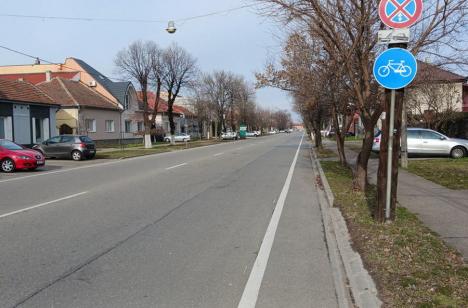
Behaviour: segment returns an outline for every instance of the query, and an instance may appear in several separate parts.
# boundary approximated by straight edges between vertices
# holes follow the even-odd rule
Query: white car
[[[183,133],[179,134],[177,134],[174,136],[175,142],[181,142],[190,141],[191,139],[190,135]],[[171,140],[171,136],[169,135],[164,138],[165,143],[166,142],[170,142]]]
[[[221,139],[224,140],[236,140],[238,139],[238,135],[237,132],[224,132],[223,134],[222,132]]]
[[[260,135],[259,131],[254,131],[250,132],[246,132],[246,137],[258,137]]]

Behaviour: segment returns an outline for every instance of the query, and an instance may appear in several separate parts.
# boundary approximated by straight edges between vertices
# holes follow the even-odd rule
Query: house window
[[[114,120],[106,120],[105,123],[105,132],[113,132],[115,131]]]
[[[39,119],[34,119],[35,125],[35,141],[37,142],[41,142],[43,135],[42,137],[43,130],[42,121]]]
[[[2,117],[0,117],[0,139],[5,139],[6,125],[6,118]]]
[[[49,119],[47,118],[38,118],[32,117],[32,142],[35,143],[40,143],[45,140],[46,140],[50,137],[49,134]]]
[[[130,133],[131,131],[131,122],[130,120],[126,120],[125,123],[125,133]]]
[[[127,110],[129,107],[129,95],[128,92],[125,96],[124,103],[124,110]]]
[[[139,121],[140,122],[137,122],[138,131],[141,132],[145,129],[144,128],[143,122]]]
[[[87,132],[96,132],[96,120],[94,119],[86,119],[85,122]]]

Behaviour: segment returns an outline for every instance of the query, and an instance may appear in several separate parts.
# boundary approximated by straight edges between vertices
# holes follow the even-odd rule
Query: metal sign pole
[[[386,197],[386,209],[385,216],[386,220],[390,219],[391,196],[392,176],[392,164],[393,150],[394,128],[394,123],[395,103],[395,99],[396,91],[391,89],[390,115],[389,122],[388,152],[387,161],[387,174]]]

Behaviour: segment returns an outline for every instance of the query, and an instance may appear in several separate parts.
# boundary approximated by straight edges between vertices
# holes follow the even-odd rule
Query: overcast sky
[[[254,71],[261,71],[267,60],[280,54],[280,42],[278,38],[281,34],[279,26],[256,14],[255,8],[246,8],[228,13],[176,23],[177,33],[172,36],[165,31],[168,20],[177,20],[242,6],[253,2],[237,0],[167,0],[99,0],[1,0],[0,5],[0,45],[15,49],[55,62],[62,62],[67,57],[78,57],[110,77],[115,77],[115,68],[113,62],[116,52],[135,40],[154,40],[163,48],[175,41],[195,56],[202,71],[208,71],[224,69],[243,75],[247,80],[254,81]],[[290,98],[282,91],[269,88],[257,91],[257,102],[263,106],[279,109],[291,109]],[[162,20],[158,23],[145,23],[35,19],[1,16],[4,14],[127,19],[141,19]],[[33,63],[32,59],[0,49],[0,65]]]

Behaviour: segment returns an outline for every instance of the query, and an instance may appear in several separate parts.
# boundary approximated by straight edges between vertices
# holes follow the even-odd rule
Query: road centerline
[[[187,165],[187,163],[182,163],[177,165],[176,165],[166,168],[165,169],[165,170],[169,170],[183,166]]]
[[[286,179],[277,202],[273,213],[265,234],[257,256],[246,284],[240,301],[237,308],[254,308],[256,304],[266,268],[281,216],[289,189],[299,153],[303,140],[304,135],[302,135],[301,139],[291,165]]]
[[[49,201],[32,206],[18,210],[4,214],[0,215],[0,219],[3,218],[13,215],[28,211],[33,209],[45,206],[51,204],[70,199],[83,195],[89,192],[85,191],[83,192],[82,192],[64,197],[50,201]]]
[[[224,152],[219,152],[221,153],[217,153],[212,156],[216,157],[224,154]]]

